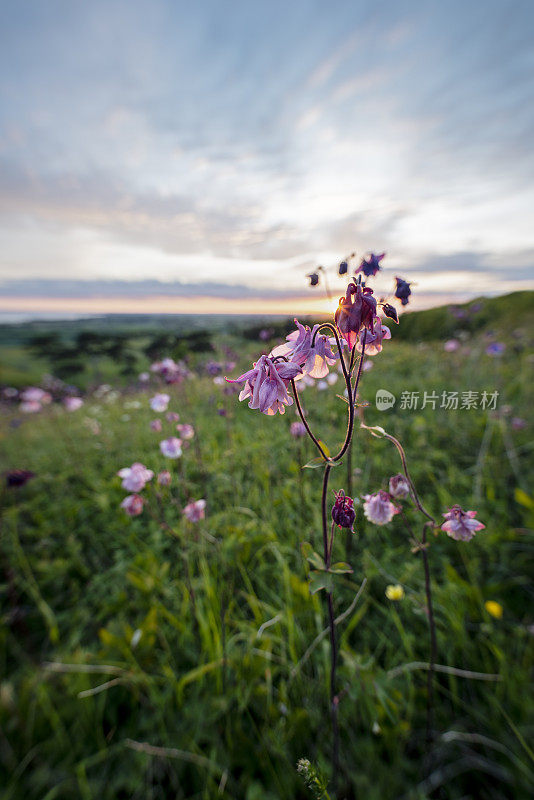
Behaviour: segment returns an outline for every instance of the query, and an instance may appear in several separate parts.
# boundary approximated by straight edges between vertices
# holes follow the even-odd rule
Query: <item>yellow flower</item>
[[[490,600],[485,602],[485,608],[488,613],[493,617],[497,619],[501,619],[503,615],[503,608],[500,604],[495,601]]]
[[[397,584],[398,585],[387,585],[385,592],[386,596],[389,600],[396,601],[402,600],[404,598],[405,594],[404,590],[402,586]]]

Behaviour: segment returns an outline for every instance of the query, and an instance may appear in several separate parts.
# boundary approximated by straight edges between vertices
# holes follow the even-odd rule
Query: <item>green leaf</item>
[[[326,571],[326,566],[324,561],[320,554],[314,551],[312,551],[307,557],[307,559],[312,566],[317,570]]]
[[[352,567],[346,562],[337,562],[330,567],[329,572],[336,574],[342,574],[353,573]]]
[[[323,589],[330,593],[333,591],[333,575],[326,572],[313,571],[310,575],[309,585],[310,593],[313,594]]]

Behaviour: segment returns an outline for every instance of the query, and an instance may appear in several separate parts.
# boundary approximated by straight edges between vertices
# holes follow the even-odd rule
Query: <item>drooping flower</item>
[[[306,428],[301,421],[293,421],[290,426],[290,431],[291,435],[295,438],[299,438],[305,436],[307,433]]]
[[[170,400],[170,396],[165,393],[158,393],[150,399],[150,406],[153,411],[159,412],[163,412],[167,410],[168,404]]]
[[[129,516],[136,516],[141,514],[143,510],[144,500],[140,495],[136,494],[131,494],[124,498],[120,505]]]
[[[449,339],[451,340],[447,340],[444,344],[444,350],[447,352],[453,352],[457,351],[460,345],[459,341],[456,339]]]
[[[156,432],[161,432],[162,428],[162,423],[160,419],[155,419],[150,422],[150,429]]]
[[[206,502],[204,499],[200,499],[200,500],[187,504],[183,510],[183,512],[187,519],[191,522],[197,522],[205,518],[205,512]]]
[[[364,328],[360,331],[356,345],[356,350],[361,353],[363,350],[363,341],[365,336],[365,355],[373,356],[382,351],[382,341],[391,339],[391,333],[388,326],[383,325],[379,317],[375,317],[374,322],[374,331]]]
[[[463,511],[461,507],[456,504],[443,514],[446,521],[442,524],[441,529],[447,533],[450,537],[458,541],[470,541],[474,536],[476,532],[485,528],[484,524],[475,519],[477,511]]]
[[[121,469],[117,474],[122,480],[122,487],[128,491],[133,492],[140,492],[152,478],[154,474],[152,470],[148,469],[140,462],[134,462],[131,467]]]
[[[410,486],[405,476],[399,473],[389,479],[389,494],[396,499],[404,499],[410,495]]]
[[[167,486],[171,484],[172,478],[170,471],[166,470],[162,470],[164,471],[159,472],[157,477],[157,481],[158,485],[163,486]]]
[[[486,601],[484,605],[486,610],[490,615],[496,619],[501,619],[503,615],[503,609],[502,605],[495,601],[491,600]]]
[[[302,367],[301,378],[308,374],[313,378],[323,378],[328,374],[329,366],[335,364],[339,357],[332,349],[332,345],[336,340],[323,335],[316,335],[315,342],[312,347],[313,338],[320,325],[314,325],[313,329],[300,323],[295,319],[297,330],[292,332],[286,337],[287,341],[273,349],[269,357],[283,356]]]
[[[375,276],[381,268],[380,261],[385,257],[386,253],[384,252],[378,255],[371,252],[367,259],[363,258],[358,268],[356,269],[355,274],[362,272],[367,277]]]
[[[344,260],[340,262],[338,269],[338,273],[339,275],[343,275],[347,273],[348,269],[348,264],[346,260]]]
[[[363,495],[365,501],[363,506],[365,517],[371,522],[378,525],[383,525],[389,523],[393,518],[393,516],[402,510],[392,502],[389,494],[382,490],[373,494]]]
[[[180,438],[174,437],[170,437],[160,442],[160,449],[163,455],[169,458],[175,459],[182,455],[182,451],[181,446],[182,442]]]
[[[314,286],[318,285],[319,281],[319,275],[316,271],[307,275],[310,281],[310,286]]]
[[[404,589],[402,585],[397,584],[395,585],[387,585],[386,587],[385,594],[387,598],[392,601],[399,601],[403,599],[405,595]]]
[[[362,327],[368,328],[372,334],[377,304],[371,288],[362,288],[360,284],[352,282],[348,285],[345,297],[340,298],[338,307],[335,314],[335,322],[341,334],[347,342],[350,349],[354,347],[359,333]]]
[[[398,277],[395,277],[396,283],[395,297],[401,300],[401,303],[403,306],[408,304],[409,300],[409,296],[411,295],[410,283]]]
[[[356,514],[355,515],[354,503],[353,499],[346,496],[342,489],[340,492],[335,492],[335,501],[331,513],[332,518],[335,524],[340,528],[346,528],[353,532],[353,526]]]
[[[176,412],[169,411],[171,412],[167,412],[166,416],[166,420],[171,423],[178,422],[180,418],[179,414]]]
[[[83,400],[79,397],[69,396],[71,397],[66,397],[63,401],[64,406],[67,411],[72,412],[77,410],[83,406]]]
[[[189,424],[180,424],[176,426],[176,427],[181,436],[182,440],[189,440],[194,437],[195,433],[193,426]]]
[[[257,409],[268,415],[274,415],[277,411],[281,414],[285,413],[285,406],[292,405],[293,400],[289,395],[287,389],[289,380],[295,377],[302,372],[301,368],[297,363],[287,362],[274,362],[270,357],[262,355],[250,370],[233,380],[226,378],[229,383],[241,383],[245,384],[239,395],[239,401],[250,398],[248,405],[252,409]]]

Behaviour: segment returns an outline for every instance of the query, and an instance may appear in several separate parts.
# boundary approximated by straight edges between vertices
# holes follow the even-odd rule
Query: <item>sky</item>
[[[0,0],[0,311],[236,313],[311,313],[332,308],[345,287],[334,268],[348,253],[387,252],[375,290],[383,296],[391,291],[395,274],[414,282],[414,308],[534,287],[534,2],[509,0],[372,0],[282,0],[211,1],[147,0]],[[322,287],[309,288],[305,275],[320,264],[328,268],[333,300],[327,300]]]

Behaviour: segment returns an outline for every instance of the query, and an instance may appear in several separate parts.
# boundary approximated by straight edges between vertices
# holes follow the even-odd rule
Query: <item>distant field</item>
[[[149,409],[149,399],[158,388],[155,377],[143,390],[136,377],[151,361],[142,350],[150,336],[128,333],[138,354],[133,377],[122,375],[120,361],[88,363],[78,386],[95,386],[97,377],[121,390],[84,396],[84,407],[69,414],[57,402],[39,414],[23,416],[14,404],[3,403],[2,470],[27,469],[36,474],[23,488],[2,489],[0,665],[0,799],[5,800],[152,798],[298,800],[310,797],[294,767],[300,757],[310,758],[329,775],[328,637],[311,644],[327,626],[322,596],[308,592],[309,567],[300,550],[304,541],[319,547],[321,473],[301,466],[315,456],[310,442],[290,437],[295,410],[270,418],[251,410],[205,372],[206,361],[237,361],[233,376],[274,343],[243,336],[255,324],[250,320],[242,329],[211,336],[212,350],[186,354],[194,377],[170,389],[170,408],[197,433],[175,462],[160,454],[159,441],[175,433],[174,424]],[[355,571],[335,581],[335,614],[345,613],[366,578],[359,601],[339,626],[339,661],[342,798],[359,799],[528,800],[534,788],[532,669],[534,650],[532,607],[532,528],[534,524],[532,406],[532,292],[484,301],[481,310],[453,322],[439,308],[405,317],[361,381],[366,424],[382,426],[404,443],[415,483],[424,503],[437,518],[455,502],[475,511],[486,526],[470,543],[455,542],[443,533],[429,539],[438,641],[434,749],[429,757],[425,743],[427,624],[421,556],[413,553],[407,526],[421,525],[411,508],[382,528],[366,521],[358,505],[356,534],[336,533],[336,559],[349,561]],[[353,444],[352,476],[355,497],[383,488],[401,465],[392,444],[358,429]],[[330,388],[307,387],[301,396],[312,426],[332,449],[343,439],[346,409],[341,379]],[[173,472],[171,487],[147,486],[144,513],[131,519],[118,507],[126,494],[116,471],[136,461]],[[29,385],[51,366],[15,345],[3,344],[3,384]],[[442,392],[498,392],[496,410],[440,408]],[[187,501],[206,498],[206,520],[190,524],[181,513]],[[397,398],[389,411],[378,411],[374,395],[383,388]],[[332,470],[331,489],[347,487],[347,465]],[[400,584],[405,591],[403,600],[387,600],[386,586]],[[417,409],[402,408],[402,394],[420,392]],[[421,408],[424,392],[438,396],[436,407]],[[487,600],[500,604],[502,619],[486,610]],[[501,355],[486,354],[489,343],[504,343]],[[458,349],[447,353],[443,342],[455,336]],[[155,417],[162,420],[161,434],[149,428]]]

